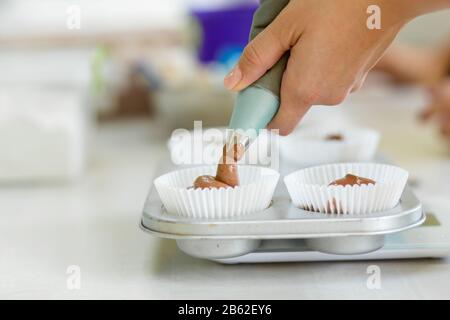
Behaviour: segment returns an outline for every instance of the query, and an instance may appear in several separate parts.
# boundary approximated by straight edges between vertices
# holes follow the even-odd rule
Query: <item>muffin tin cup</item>
[[[349,215],[364,215],[391,209],[398,204],[408,178],[408,172],[403,169],[390,165],[382,164],[360,163],[343,163],[318,166],[300,170],[287,175],[284,179],[287,188],[292,201],[295,206],[305,210],[316,212]],[[329,183],[343,177],[349,173],[374,180],[376,184],[348,186],[329,186]]]
[[[279,178],[279,172],[268,168],[252,166],[238,166],[241,185],[233,188],[207,189],[197,189],[189,188],[197,177],[201,175],[215,175],[216,170],[216,166],[202,166],[187,169],[179,170],[165,174],[155,179],[154,184],[161,200],[168,213],[189,218],[202,219],[226,219],[253,213],[264,210],[269,206],[276,186]]]

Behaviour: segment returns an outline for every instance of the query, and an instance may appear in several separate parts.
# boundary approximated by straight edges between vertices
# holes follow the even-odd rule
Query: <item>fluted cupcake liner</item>
[[[300,170],[287,175],[284,179],[286,185],[293,204],[298,207],[310,211],[328,213],[355,215],[362,215],[387,210],[394,207],[398,204],[408,178],[408,171],[391,165],[366,163],[343,163],[341,164],[333,164],[318,166]],[[348,173],[374,180],[375,184],[364,185],[344,186],[328,185],[333,181],[342,178]]]
[[[268,168],[252,166],[239,166],[240,186],[232,188],[208,189],[198,189],[190,188],[197,177],[201,175],[215,175],[216,170],[216,166],[204,166],[180,170],[165,174],[155,179],[154,184],[165,208],[169,213],[190,218],[207,219],[224,219],[253,213],[264,210],[269,206],[276,186],[279,178],[279,172]]]

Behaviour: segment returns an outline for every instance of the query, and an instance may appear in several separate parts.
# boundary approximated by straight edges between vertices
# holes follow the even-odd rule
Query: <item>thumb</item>
[[[283,54],[289,49],[289,45],[285,46],[281,37],[276,36],[282,34],[276,30],[277,26],[273,23],[255,37],[245,48],[238,63],[224,79],[224,85],[228,90],[239,91],[245,88],[257,80],[280,59]]]

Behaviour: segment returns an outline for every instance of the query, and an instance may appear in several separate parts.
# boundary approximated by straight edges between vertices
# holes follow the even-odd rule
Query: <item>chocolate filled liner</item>
[[[391,165],[367,163],[343,163],[318,166],[297,171],[288,175],[283,179],[286,185],[293,204],[298,207],[310,211],[330,214],[364,215],[376,212],[381,212],[393,208],[398,204],[408,178],[408,171]],[[349,173],[374,180],[376,184],[360,185],[328,185],[332,182],[343,177]]]
[[[239,166],[240,185],[235,187],[223,188],[199,189],[190,188],[196,177],[203,175],[214,175],[216,171],[217,166],[202,166],[192,168],[174,171],[161,176],[154,180],[154,184],[167,212],[171,214],[192,218],[205,219],[224,219],[254,213],[266,209],[270,204],[276,186],[279,178],[279,172],[268,168],[252,166]]]

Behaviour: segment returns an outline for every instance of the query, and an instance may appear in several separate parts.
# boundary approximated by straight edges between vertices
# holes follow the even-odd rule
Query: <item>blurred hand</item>
[[[450,48],[418,47],[414,47],[406,45],[394,45],[389,48],[377,64],[375,69],[389,74],[395,82],[404,83],[427,85],[435,84],[445,77],[450,61],[449,60]]]
[[[269,129],[279,129],[282,135],[289,134],[311,105],[336,105],[342,102],[350,92],[358,89],[362,84],[368,72],[376,63],[404,24],[410,19],[431,9],[418,7],[444,2],[450,4],[449,0],[432,0],[426,1],[414,0],[416,6],[411,5],[412,0],[346,0],[291,0],[287,6],[270,25],[248,44],[238,64],[224,80],[224,84],[228,89],[238,91],[244,89],[263,75],[287,50],[291,50],[290,57],[282,81],[280,110],[269,125]],[[367,7],[376,3],[381,9],[381,29],[368,29],[367,24]]]
[[[430,103],[421,115],[424,120],[427,120],[432,118],[436,119],[440,128],[441,133],[450,141],[450,78],[448,78],[442,82],[431,89],[431,95],[432,99]]]

